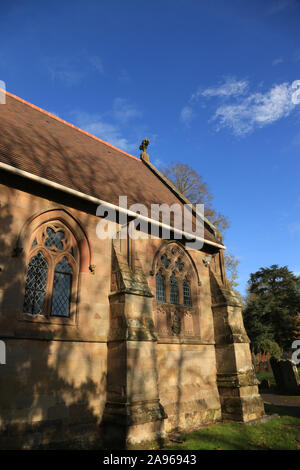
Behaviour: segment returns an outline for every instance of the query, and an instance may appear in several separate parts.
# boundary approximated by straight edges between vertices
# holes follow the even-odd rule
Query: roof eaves
[[[10,165],[0,162],[0,170],[2,169],[10,172],[14,174],[31,180],[36,182],[65,192],[76,197],[87,200],[93,203],[99,204],[103,204],[111,208],[128,213],[130,215],[138,218],[142,218],[148,222],[157,224],[162,227],[165,224],[162,224],[154,219],[143,217],[141,214],[135,213],[131,211],[102,200],[82,192],[75,190],[71,188],[42,177],[40,177],[32,173],[22,170]],[[224,245],[204,239],[177,229],[173,227],[165,225],[165,226],[171,230],[176,230],[183,235],[191,236],[196,239],[200,240],[210,245],[223,249],[227,248]]]

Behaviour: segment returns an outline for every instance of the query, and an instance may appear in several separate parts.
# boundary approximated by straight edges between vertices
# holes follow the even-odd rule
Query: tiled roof
[[[6,97],[6,104],[0,104],[0,161],[16,168],[110,203],[118,205],[119,197],[124,195],[128,196],[128,207],[135,203],[140,203],[149,208],[149,217],[151,204],[165,204],[182,203],[179,199],[161,179],[145,164],[138,158],[128,154],[43,110],[7,92]],[[205,239],[217,242],[210,228],[205,226]]]

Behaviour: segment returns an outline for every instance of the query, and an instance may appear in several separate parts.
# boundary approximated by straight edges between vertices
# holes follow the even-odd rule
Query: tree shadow
[[[83,225],[90,219],[90,213],[95,216],[96,208],[90,204],[83,205],[82,201],[62,194],[58,191],[49,189],[38,183],[30,182],[1,169],[0,180],[0,197],[1,201],[0,220],[0,337],[6,344],[6,364],[0,366],[0,449],[55,448],[88,448],[101,447],[102,440],[99,428],[105,401],[106,387],[106,342],[90,334],[95,311],[88,304],[79,305],[90,325],[53,325],[46,322],[26,321],[21,317],[23,305],[24,287],[26,272],[25,247],[16,247],[16,242],[22,226],[29,217],[47,207],[65,207],[76,212],[81,211],[81,221]],[[33,165],[41,165],[42,161],[35,158],[36,146],[24,135],[18,135],[24,142],[24,150],[31,152]],[[105,274],[98,270],[97,275],[91,277],[94,291],[103,289],[103,284],[107,282]],[[81,334],[79,329],[85,326],[85,334]],[[8,134],[8,141],[13,142],[13,136]],[[82,276],[92,276],[90,272]]]
[[[105,340],[93,339],[89,341],[79,335],[78,329],[61,324],[59,328],[20,319],[22,310],[26,267],[24,247],[15,246],[22,225],[26,222],[26,218],[41,210],[41,207],[64,207],[72,211],[79,212],[82,225],[88,224],[92,216],[96,219],[96,205],[48,187],[38,182],[26,180],[1,169],[0,180],[1,185],[0,242],[0,337],[5,341],[7,348],[7,364],[0,367],[0,429],[1,437],[0,446],[4,449],[62,447],[90,448],[103,446],[102,418],[106,397],[107,353]],[[31,155],[25,170],[84,192],[87,187],[90,195],[101,198],[102,188],[96,183],[95,168],[102,173],[101,162],[97,163],[97,153],[86,158],[85,149],[77,152],[75,157],[59,137],[47,136],[36,127],[22,131],[13,125],[8,129],[0,129],[1,140],[4,144],[7,164],[24,169],[22,155]],[[145,375],[134,365],[139,364],[143,368],[143,350],[137,347],[131,354],[130,379],[126,385],[127,398],[134,404],[139,401],[136,397],[145,391]],[[175,428],[180,427],[180,418],[182,414],[183,390],[184,347],[179,343],[176,370],[175,398],[172,404]],[[110,202],[118,203],[117,196],[128,193],[126,178],[120,182],[119,170],[108,161],[109,169],[105,183],[115,194],[116,199]],[[167,371],[158,361],[154,338],[152,347],[148,347],[148,368],[155,372],[154,382],[156,387],[168,380]],[[145,202],[145,184],[149,193],[152,189],[149,182],[140,180],[135,189],[135,200],[130,202]],[[116,431],[121,435],[121,448],[126,448],[130,421]],[[107,285],[106,272],[101,273],[101,265],[94,278],[100,291],[103,285]],[[161,447],[164,422],[162,417],[158,422],[156,444]],[[142,326],[148,305],[145,299],[137,320]],[[189,367],[190,382],[199,380],[199,372]],[[85,303],[85,319],[95,314],[92,306]],[[155,413],[164,415],[164,403],[156,403]],[[161,203],[159,195],[153,195],[153,202]],[[109,324],[109,306],[104,320]],[[136,341],[144,341],[137,332]],[[116,181],[120,183],[117,194]],[[110,449],[116,444],[111,440]],[[204,400],[203,407],[208,408]]]

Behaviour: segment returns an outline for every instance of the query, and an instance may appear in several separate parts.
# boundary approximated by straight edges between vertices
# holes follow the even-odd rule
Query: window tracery
[[[44,223],[35,230],[30,239],[30,248],[27,257],[27,269],[23,309],[23,313],[30,314],[34,316],[41,315],[48,318],[52,317],[69,318],[74,313],[77,281],[79,269],[79,252],[75,238],[72,232],[61,221],[57,220]]]
[[[169,243],[158,256],[155,268],[156,284],[156,300],[159,302],[163,302],[178,305],[183,305],[187,307],[192,307],[192,291],[191,287],[192,273],[192,266],[183,249],[174,243]]]

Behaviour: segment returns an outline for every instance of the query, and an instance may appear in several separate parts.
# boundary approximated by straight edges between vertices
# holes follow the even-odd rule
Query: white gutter
[[[185,236],[189,239],[193,239],[222,249],[227,249],[224,245],[219,244],[194,235],[175,228],[155,220],[121,207],[115,205],[94,197],[67,187],[58,183],[53,182],[45,178],[39,177],[31,173],[16,168],[10,165],[0,162],[0,169],[8,171],[13,174],[24,177],[31,180],[45,185],[51,188],[56,189],[90,202],[94,203],[98,205],[102,205],[108,208],[127,215],[134,218],[142,220],[146,222]]]

